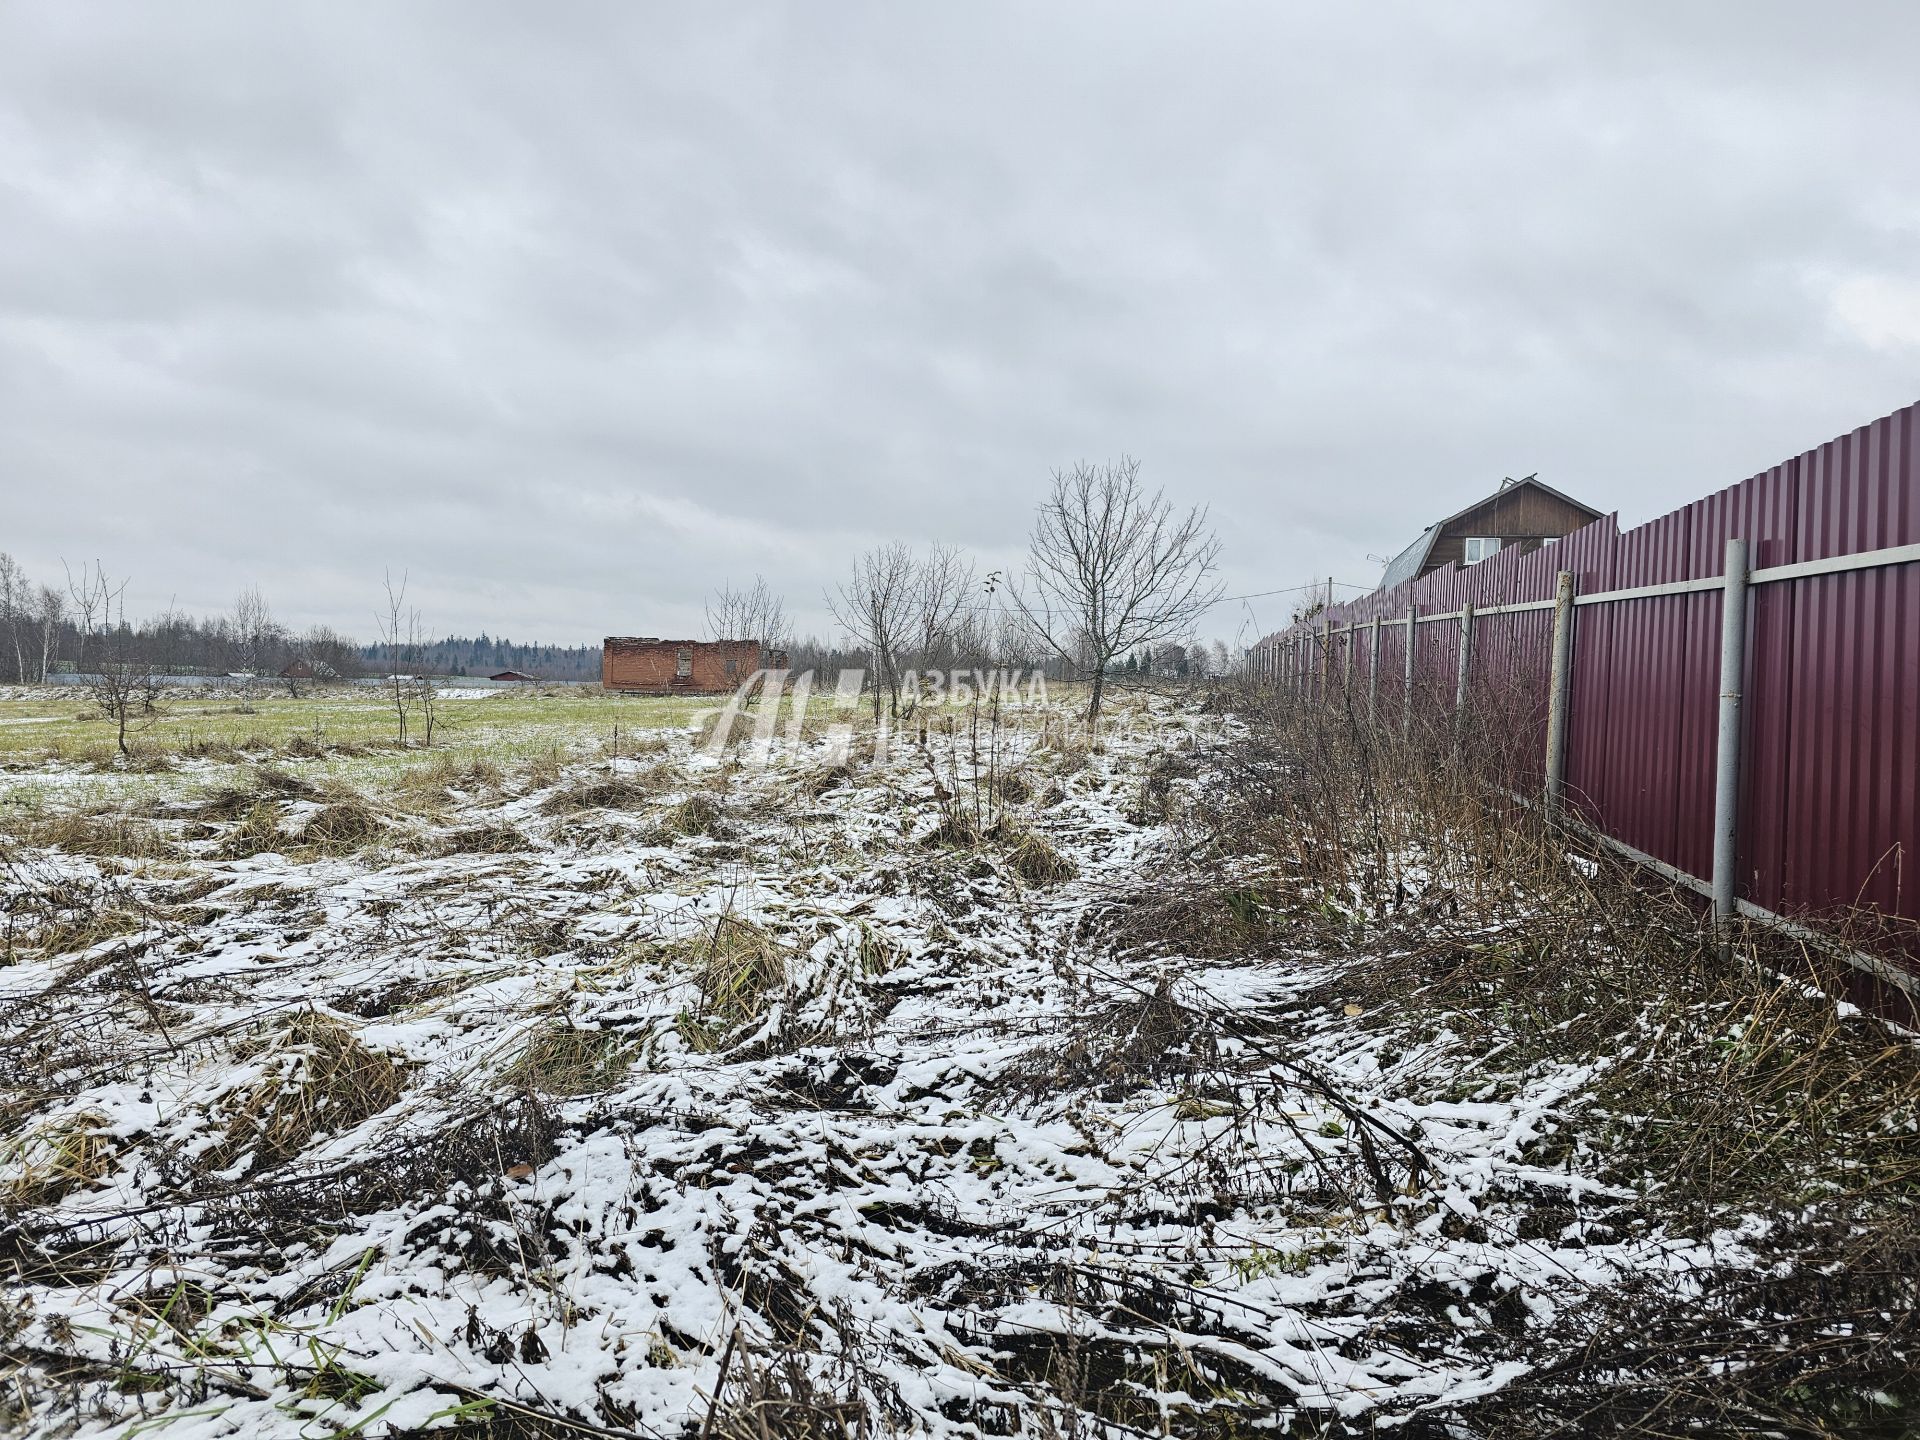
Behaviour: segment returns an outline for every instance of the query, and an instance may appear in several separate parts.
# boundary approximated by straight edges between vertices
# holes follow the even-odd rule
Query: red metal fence
[[[1460,702],[1460,646],[1467,637],[1466,691],[1495,686],[1522,699],[1519,787],[1544,789],[1554,595],[1559,572],[1574,576],[1563,794],[1598,832],[1704,888],[1713,868],[1723,595],[1728,539],[1748,541],[1744,669],[1739,706],[1738,825],[1732,850],[1740,908],[1793,916],[1864,906],[1888,915],[1920,920],[1920,820],[1920,405],[1914,405],[1624,534],[1611,516],[1532,554],[1502,554],[1470,568],[1451,567],[1337,607],[1262,641],[1253,654],[1257,673],[1310,694],[1337,677],[1388,722],[1398,713],[1442,710]]]

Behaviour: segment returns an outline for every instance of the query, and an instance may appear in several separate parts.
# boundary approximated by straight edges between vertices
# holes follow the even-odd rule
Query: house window
[[[692,673],[692,651],[687,648],[682,648],[677,651],[676,660],[676,678],[690,678]]]
[[[1464,539],[1464,562],[1468,565],[1477,564],[1497,553],[1503,544],[1500,538],[1494,537],[1471,536]]]
[[[738,661],[735,659],[727,659],[724,663],[724,672],[726,677],[730,679],[735,678],[737,674]]]

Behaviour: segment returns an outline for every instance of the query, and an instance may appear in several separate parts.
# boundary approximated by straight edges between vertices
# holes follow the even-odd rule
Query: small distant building
[[[489,676],[492,681],[500,682],[537,683],[536,677],[514,670],[509,669]]]
[[[1530,477],[1504,481],[1499,490],[1431,526],[1388,564],[1378,589],[1388,589],[1449,565],[1474,565],[1504,550],[1532,551],[1553,542],[1603,517],[1602,513]]]
[[[766,649],[756,640],[695,641],[662,639],[654,637],[606,637],[603,642],[602,684],[605,690],[647,694],[729,694],[758,669],[786,667],[786,651]]]
[[[323,661],[312,659],[297,659],[286,666],[278,673],[281,679],[304,679],[324,681],[338,679],[338,673],[332,665]]]

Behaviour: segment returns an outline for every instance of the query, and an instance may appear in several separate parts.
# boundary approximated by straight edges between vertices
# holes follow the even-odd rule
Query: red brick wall
[[[724,641],[656,640],[609,636],[603,643],[602,683],[605,689],[654,693],[729,693],[761,666],[761,647],[756,641]],[[691,655],[691,675],[677,675],[677,657],[684,651]]]

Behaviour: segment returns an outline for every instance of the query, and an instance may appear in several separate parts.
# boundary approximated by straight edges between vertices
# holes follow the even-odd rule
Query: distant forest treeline
[[[10,554],[0,550],[0,682],[33,683],[110,664],[176,675],[247,673],[272,677],[297,660],[346,678],[398,669],[444,675],[482,676],[510,669],[550,680],[598,680],[600,647],[522,644],[483,635],[472,639],[454,636],[413,645],[368,645],[323,625],[296,630],[277,621],[258,588],[245,590],[229,613],[198,617],[173,606],[150,619],[128,619],[120,605],[122,586],[94,571],[41,581],[29,576]]]
[[[115,582],[99,575],[61,576],[57,584],[35,583],[9,555],[0,551],[0,682],[35,682],[110,665],[175,675],[247,673],[270,678],[297,660],[343,679],[396,672],[479,678],[509,670],[556,682],[598,682],[602,649],[597,645],[544,645],[488,636],[367,644],[322,625],[297,631],[276,621],[258,588],[247,589],[226,614],[196,617],[173,606],[148,620],[129,620],[122,612]],[[1015,627],[968,615],[931,642],[897,647],[895,668],[1043,671],[1051,681],[1066,677],[1074,667],[1026,640]],[[1142,647],[1111,666],[1109,674],[1172,677],[1224,674],[1230,667],[1226,647],[1216,641],[1211,648],[1166,643]],[[787,641],[791,669],[815,671],[823,683],[832,684],[843,667],[879,674],[870,649],[805,635]]]
[[[450,636],[416,646],[380,644],[359,646],[360,666],[369,673],[386,673],[396,669],[439,675],[482,677],[510,670],[550,681],[598,681],[601,670],[601,647],[541,645],[493,638],[483,633],[473,638]]]

